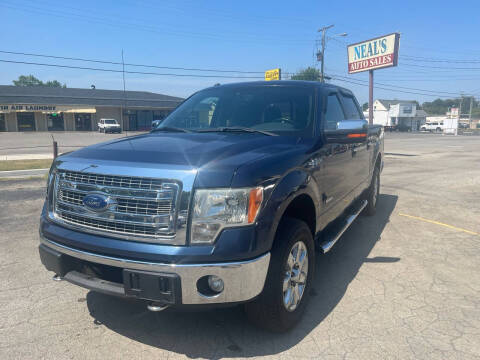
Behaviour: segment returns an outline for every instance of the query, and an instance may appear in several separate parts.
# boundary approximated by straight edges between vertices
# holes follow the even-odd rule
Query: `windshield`
[[[267,131],[284,135],[292,134],[296,135],[311,134],[314,104],[314,90],[310,88],[291,86],[252,86],[232,87],[228,86],[208,89],[195,94],[181,105],[160,124],[157,128],[169,127],[197,131],[211,129],[234,128],[247,128],[257,130]]]
[[[104,121],[106,125],[107,124],[117,124],[116,120],[112,119],[108,119]]]

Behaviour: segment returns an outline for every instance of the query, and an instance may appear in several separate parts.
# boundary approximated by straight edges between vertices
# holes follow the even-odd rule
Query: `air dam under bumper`
[[[263,289],[270,261],[270,252],[252,260],[235,262],[199,264],[168,264],[137,261],[106,256],[83,251],[65,246],[40,236],[41,245],[40,252],[43,264],[50,270],[59,273],[64,279],[83,287],[117,296],[136,297],[148,300],[160,301],[159,299],[146,296],[134,296],[129,288],[123,284],[106,281],[72,271],[62,274],[61,263],[62,255],[95,264],[101,264],[115,268],[122,269],[125,277],[125,273],[137,272],[149,276],[153,276],[157,273],[162,278],[171,278],[172,285],[177,296],[173,296],[171,301],[165,301],[172,304],[213,304],[239,302],[250,300],[260,294]],[[197,280],[208,275],[216,275],[224,281],[224,290],[219,294],[211,296],[206,296],[200,293],[197,288]],[[148,283],[153,279],[147,279]],[[147,290],[144,294],[148,294]]]

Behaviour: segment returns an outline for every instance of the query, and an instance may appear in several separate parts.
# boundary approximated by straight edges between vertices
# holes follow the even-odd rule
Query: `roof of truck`
[[[292,80],[276,80],[272,81],[257,81],[245,82],[231,83],[216,85],[212,88],[219,86],[222,87],[238,87],[261,86],[290,86],[313,87],[339,89],[345,92],[352,93],[352,91],[346,88],[336,85],[328,83],[322,83],[318,81],[293,80]]]

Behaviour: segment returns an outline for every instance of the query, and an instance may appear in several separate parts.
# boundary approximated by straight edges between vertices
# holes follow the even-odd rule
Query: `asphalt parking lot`
[[[54,140],[57,141],[60,153],[77,150],[82,147],[109,140],[122,137],[138,134],[142,132],[135,132],[125,131],[119,134],[107,134],[95,132],[80,132],[0,132],[0,161],[2,158],[11,159],[15,159],[16,156],[35,155],[40,155],[53,156],[52,144]],[[32,158],[32,156],[27,157]]]
[[[247,323],[241,307],[217,310],[180,312],[169,310],[159,313],[148,312],[144,305],[93,293],[65,282],[53,282],[38,258],[38,221],[44,195],[44,180],[0,180],[0,219],[2,231],[0,237],[0,351],[2,359],[31,359],[138,358],[147,359],[267,357],[273,358],[374,359],[479,359],[480,352],[480,139],[476,137],[452,137],[430,134],[386,134],[386,155],[377,214],[373,217],[360,217],[330,252],[317,260],[315,285],[306,314],[299,326],[287,334],[271,334],[257,329]]]

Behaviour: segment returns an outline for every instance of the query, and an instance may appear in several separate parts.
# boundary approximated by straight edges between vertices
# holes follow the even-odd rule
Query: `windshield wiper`
[[[190,133],[191,131],[186,129],[174,127],[167,126],[163,126],[163,127],[156,128],[151,130],[151,132],[163,131],[168,132],[179,132]]]
[[[206,129],[196,130],[199,132],[240,132],[255,133],[259,133],[268,136],[278,136],[278,134],[266,131],[249,128],[243,127],[221,127],[217,128]]]

